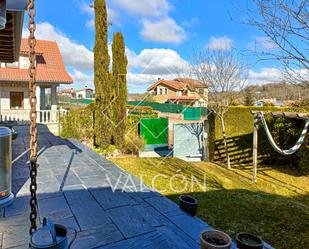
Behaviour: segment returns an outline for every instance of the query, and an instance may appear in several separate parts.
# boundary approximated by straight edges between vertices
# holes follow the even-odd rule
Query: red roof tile
[[[187,88],[193,91],[197,88],[207,88],[207,86],[199,81],[197,80],[185,78],[177,78],[173,80],[160,80],[148,88],[147,90],[150,91],[154,89],[159,85],[164,85],[173,89],[178,90],[183,90],[186,88]]]
[[[64,65],[57,43],[54,41],[37,40],[36,52],[37,56],[37,74],[36,78],[37,82],[47,82],[61,84],[69,84],[73,82],[72,78],[70,76],[67,72]],[[27,82],[29,79],[28,73],[28,69],[12,68],[0,68],[0,81],[20,81]],[[21,44],[21,55],[27,54],[29,50],[27,46],[27,39],[22,39]]]

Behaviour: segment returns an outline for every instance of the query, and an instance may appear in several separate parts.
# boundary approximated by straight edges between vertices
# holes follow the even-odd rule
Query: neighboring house
[[[9,63],[1,63],[0,72],[0,114],[1,120],[29,120],[29,112],[30,108],[28,83],[29,79],[28,70],[29,65],[28,54],[29,53],[28,42],[26,39],[22,39],[20,49],[19,59],[15,62]],[[37,70],[36,79],[37,86],[36,90],[37,100],[37,110],[40,111],[48,110],[57,111],[57,87],[62,84],[72,84],[72,79],[67,72],[63,63],[62,58],[57,43],[53,41],[37,40],[36,49],[36,66]],[[48,93],[50,97],[48,99],[45,93]]]
[[[75,91],[75,95],[77,99],[93,99],[94,97],[94,90],[90,88],[85,87],[85,88],[78,90]]]
[[[265,106],[269,106],[269,105],[277,107],[281,107],[283,106],[283,102],[279,100],[278,100],[275,98],[271,98],[269,99],[264,99],[258,100],[255,102],[255,106],[259,106],[260,107]]]
[[[76,94],[74,89],[73,88],[69,88],[67,89],[59,89],[58,92],[58,96],[63,96],[71,98],[71,99],[76,98]]]
[[[176,78],[172,80],[157,79],[158,81],[146,90],[153,95],[156,101],[166,103],[175,103],[198,107],[199,106],[207,106],[208,100],[208,89],[207,85],[206,85],[201,82],[197,80],[185,78]]]

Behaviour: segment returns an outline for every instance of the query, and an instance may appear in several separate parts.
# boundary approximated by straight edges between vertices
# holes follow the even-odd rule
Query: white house
[[[29,50],[27,39],[22,39],[21,42],[19,58],[16,62],[10,63],[1,62],[0,73],[0,121],[7,120],[15,120],[22,121],[29,120],[29,109],[30,111],[29,97],[28,80],[29,82],[28,68],[29,64],[28,55]],[[37,99],[37,109],[39,113],[38,117],[42,119],[42,115],[47,118],[51,119],[57,110],[57,87],[62,84],[72,84],[72,79],[67,72],[63,63],[59,48],[56,42],[52,41],[38,40],[36,47],[36,64],[37,72],[36,79],[37,87],[36,91]],[[51,94],[46,95],[47,92]]]
[[[75,91],[75,95],[77,99],[93,99],[94,97],[94,90],[90,88],[86,87],[85,88],[78,90]]]

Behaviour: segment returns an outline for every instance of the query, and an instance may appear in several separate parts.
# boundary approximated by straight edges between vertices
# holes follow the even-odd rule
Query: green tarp
[[[144,138],[147,145],[151,145],[166,144],[168,143],[168,119],[166,118],[142,118],[140,121],[140,135]]]

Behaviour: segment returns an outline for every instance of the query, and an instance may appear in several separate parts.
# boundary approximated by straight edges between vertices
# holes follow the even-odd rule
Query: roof
[[[66,70],[57,44],[55,41],[37,40],[36,50],[37,58],[37,72],[36,81],[44,83],[69,84],[73,82],[73,81],[69,74],[68,74]],[[0,68],[0,81],[10,81],[25,82],[29,81],[28,69],[14,68]],[[26,56],[29,50],[27,44],[27,39],[22,39],[21,44],[21,49],[20,53]]]
[[[172,97],[168,99],[170,100],[197,100],[201,99],[195,96],[176,96],[178,97]]]
[[[157,86],[162,85],[164,85],[170,88],[177,90],[181,90],[188,89],[193,91],[197,88],[207,88],[207,85],[203,84],[201,81],[193,79],[185,78],[176,78],[172,80],[165,80],[163,79],[158,81],[152,85],[147,89],[149,91],[154,90]]]
[[[60,89],[59,88],[58,93],[71,93],[69,94],[74,93],[74,91],[71,87],[70,89]]]
[[[90,90],[91,91],[95,91],[91,88],[82,88],[84,89],[75,90],[75,92],[80,92]]]

